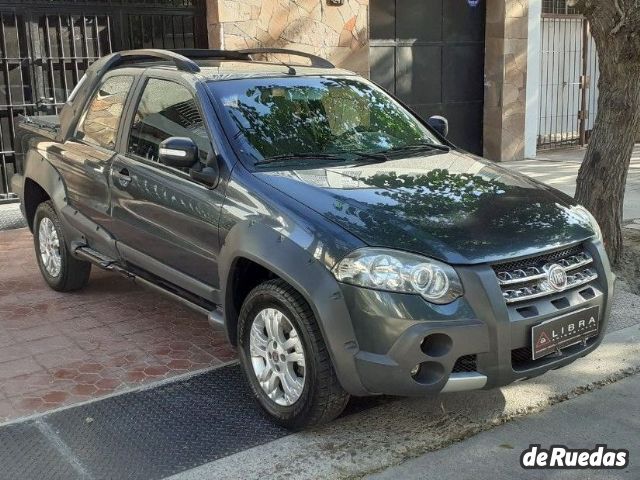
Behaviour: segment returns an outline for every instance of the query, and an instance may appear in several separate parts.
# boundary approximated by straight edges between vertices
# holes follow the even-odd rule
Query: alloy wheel
[[[51,219],[47,217],[43,217],[39,225],[38,236],[40,253],[42,264],[49,275],[54,278],[59,276],[61,271],[61,266],[62,260],[60,250],[60,243],[57,231]]]
[[[250,352],[253,369],[257,379],[262,389],[272,401],[281,406],[291,406],[301,397],[305,385],[306,373],[304,350],[300,336],[290,320],[279,310],[275,308],[266,308],[257,313],[253,321],[250,333]]]

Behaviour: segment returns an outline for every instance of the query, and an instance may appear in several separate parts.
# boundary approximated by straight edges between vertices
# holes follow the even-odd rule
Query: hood
[[[341,226],[368,245],[410,251],[455,264],[474,264],[532,254],[584,240],[594,235],[591,226],[574,212],[575,204],[570,197],[521,175],[515,174],[488,161],[472,155],[452,151],[448,153],[430,153],[423,156],[393,160],[377,164],[256,172],[259,178]]]

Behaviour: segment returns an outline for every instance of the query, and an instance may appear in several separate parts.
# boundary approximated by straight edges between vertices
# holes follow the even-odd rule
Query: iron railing
[[[597,111],[597,82],[599,74],[597,51],[585,17],[576,13],[543,13],[541,23],[541,44],[540,107],[537,145],[538,149],[548,149],[566,146],[581,146],[586,144],[593,126]],[[559,7],[556,1],[554,8]]]
[[[206,17],[204,0],[140,0],[136,1],[116,0],[70,0],[52,2],[43,0],[24,0],[20,3],[0,1],[0,202],[14,200],[15,196],[10,190],[10,180],[16,169],[14,142],[17,115],[55,114],[94,59],[115,51],[134,48],[207,48]]]

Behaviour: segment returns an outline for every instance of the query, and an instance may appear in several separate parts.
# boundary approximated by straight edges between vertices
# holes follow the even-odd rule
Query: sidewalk
[[[221,329],[211,329],[204,316],[151,291],[145,290],[115,274],[94,267],[89,285],[82,291],[70,293],[55,292],[46,285],[38,270],[31,233],[25,228],[0,233],[0,422],[97,398],[225,363],[236,357]]]
[[[502,166],[524,174],[560,190],[569,195],[573,196],[575,192],[575,181],[582,161],[586,152],[586,148],[577,148],[560,150],[539,152],[537,159],[528,159],[520,161],[504,162]],[[640,144],[637,144],[632,156],[627,183],[624,207],[624,216],[625,220],[640,218]]]
[[[594,479],[640,479],[640,443],[638,439],[640,422],[640,375],[635,375],[599,390],[554,406],[544,412],[532,415],[483,433],[447,448],[429,453],[398,466],[368,477],[372,480],[419,479],[430,478],[458,480],[469,478],[476,480],[493,480],[497,478],[524,479],[552,478],[557,479],[583,478]],[[573,448],[595,449],[596,444],[605,444],[611,449],[628,449],[630,457],[629,466],[622,470],[524,470],[520,465],[520,455],[531,444],[540,444],[544,449],[554,445],[563,445]],[[455,458],[455,467],[451,464]]]

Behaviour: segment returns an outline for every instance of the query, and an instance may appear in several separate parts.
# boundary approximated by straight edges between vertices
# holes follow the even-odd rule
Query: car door
[[[198,147],[198,162],[204,163],[214,152],[210,137],[199,102],[209,102],[208,98],[197,99],[194,87],[164,78],[148,77],[144,83],[129,116],[130,129],[123,133],[121,152],[111,164],[111,215],[120,253],[127,262],[206,299],[216,302],[218,293],[217,257],[219,251],[218,236],[218,219],[224,196],[221,188],[212,188],[194,181],[189,174],[189,169],[177,169],[158,163],[159,144],[170,137],[190,137]]]
[[[92,222],[109,231],[111,222],[109,176],[110,166],[116,154],[115,150],[117,137],[126,100],[132,89],[135,79],[134,75],[127,75],[120,73],[112,73],[104,77],[88,102],[80,117],[74,134],[63,143],[57,156],[58,162],[56,166],[64,179],[67,192],[67,202]],[[108,255],[116,254],[112,244],[93,244],[103,238],[96,236],[91,246]]]

